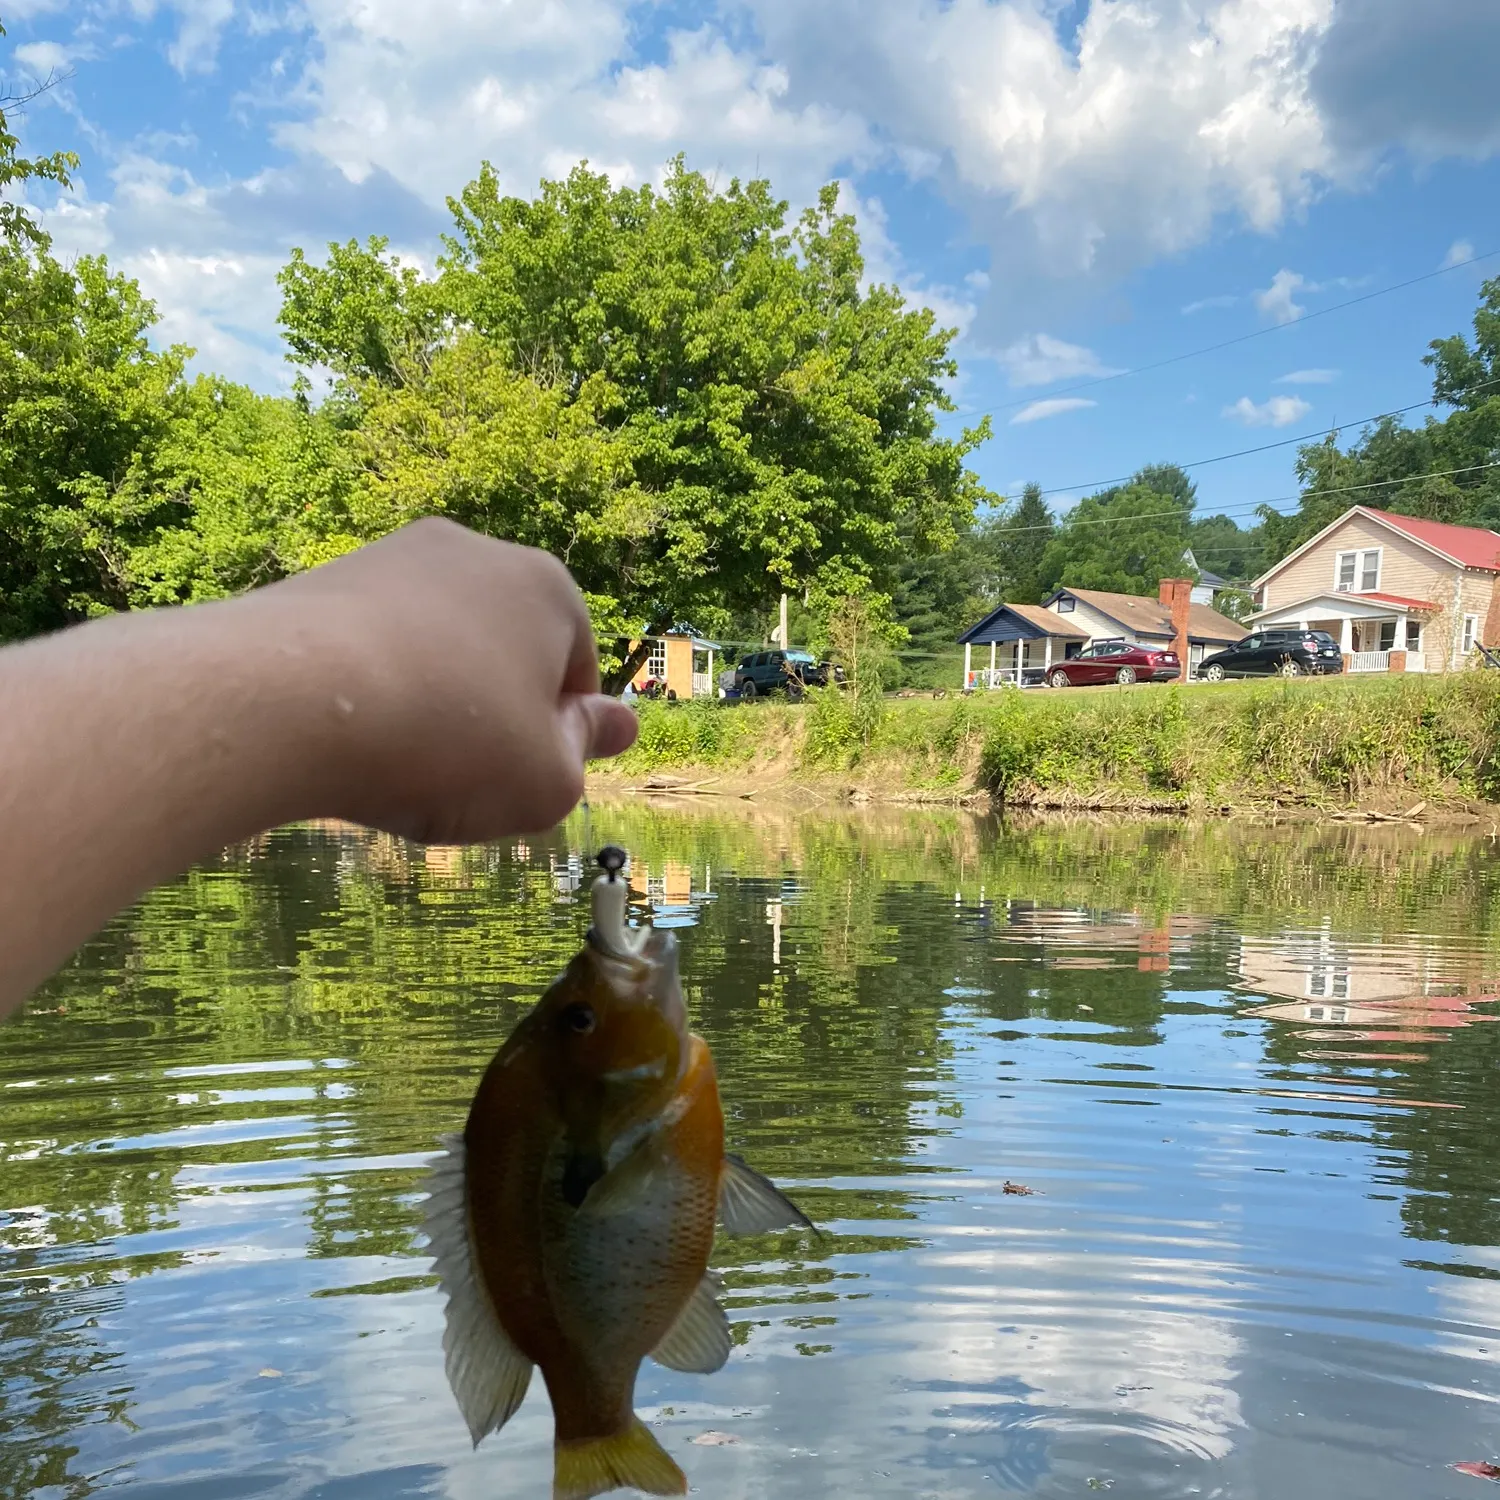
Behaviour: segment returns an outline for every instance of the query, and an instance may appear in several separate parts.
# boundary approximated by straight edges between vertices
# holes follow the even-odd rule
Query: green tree
[[[832,597],[889,595],[904,550],[943,550],[986,495],[963,462],[988,428],[949,441],[937,435],[936,415],[951,408],[943,383],[954,371],[948,332],[885,285],[863,289],[858,233],[831,186],[788,233],[785,207],[762,181],[717,190],[678,160],[662,188],[618,189],[582,166],[532,200],[503,196],[488,164],[452,205],[455,222],[436,282],[425,282],[387,256],[384,242],[337,247],[323,268],[297,255],[283,274],[283,323],[295,358],[334,369],[368,427],[361,451],[370,503],[356,514],[366,535],[435,509],[517,540],[538,539],[566,559],[591,601],[599,634],[613,644],[613,686],[629,678],[645,651],[628,643],[714,609],[743,617],[766,609],[783,589]]]
[[[180,407],[183,348],[153,351],[147,338],[156,310],[130,279],[110,273],[102,258],[84,257],[69,269],[41,249],[31,250],[0,243],[0,639],[54,629],[131,603],[130,558],[134,547],[152,537],[164,503],[154,484],[154,458]]]
[[[18,249],[46,250],[50,245],[50,238],[36,221],[33,211],[25,204],[14,200],[14,190],[31,182],[50,182],[64,188],[71,186],[71,174],[79,165],[78,157],[70,151],[59,151],[46,156],[29,158],[20,155],[20,142],[11,125],[11,117],[46,88],[46,84],[30,95],[0,99],[0,244]],[[0,25],[0,37],[5,35],[5,28]]]
[[[1178,497],[1158,492],[1138,480],[1128,486],[1081,499],[1065,519],[1045,552],[1040,572],[1044,592],[1063,585],[1154,597],[1160,579],[1192,573],[1183,563],[1188,541],[1188,524]]]
[[[1037,483],[1028,483],[1016,505],[1002,507],[984,520],[978,528],[979,551],[986,570],[984,594],[1016,603],[1039,603],[1045,594],[1043,561],[1057,533],[1057,525]]]

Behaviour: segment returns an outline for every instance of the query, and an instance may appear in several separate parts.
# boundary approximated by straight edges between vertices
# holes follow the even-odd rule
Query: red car
[[[1180,676],[1180,660],[1174,651],[1135,646],[1119,641],[1104,641],[1088,646],[1078,655],[1052,667],[1048,674],[1048,683],[1055,687],[1113,683],[1126,684],[1141,681],[1173,680]]]

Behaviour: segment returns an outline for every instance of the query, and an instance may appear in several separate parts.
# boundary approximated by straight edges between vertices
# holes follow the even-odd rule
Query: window
[[[1409,651],[1419,651],[1421,647],[1421,622],[1409,618],[1406,623],[1405,638],[1405,648]]]
[[[651,649],[646,666],[647,676],[661,680],[665,680],[667,673],[667,664],[666,641],[658,639],[651,642]]]
[[[1072,596],[1063,595],[1057,600],[1055,606],[1056,612],[1061,613],[1069,613],[1075,611],[1076,601]]]
[[[1379,628],[1379,639],[1378,650],[1382,652],[1388,652],[1395,649],[1396,621],[1381,621]]]
[[[1461,651],[1466,655],[1473,651],[1477,637],[1478,619],[1477,615],[1465,615],[1463,619],[1462,640]]]
[[[1343,592],[1355,591],[1357,585],[1359,592],[1372,592],[1379,588],[1380,548],[1357,552],[1353,551],[1339,553],[1337,557],[1336,580],[1337,590]]]

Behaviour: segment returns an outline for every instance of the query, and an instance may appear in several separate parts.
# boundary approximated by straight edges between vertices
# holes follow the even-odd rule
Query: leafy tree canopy
[[[713,611],[764,610],[783,588],[830,601],[859,596],[888,599],[903,552],[949,548],[986,494],[964,464],[987,427],[950,440],[937,434],[937,414],[952,409],[943,384],[955,371],[948,332],[888,286],[865,287],[857,231],[830,186],[791,229],[765,181],[716,189],[678,160],[662,188],[618,189],[583,165],[530,200],[503,195],[489,165],[451,206],[455,222],[436,279],[426,282],[391,259],[382,241],[334,247],[325,267],[296,256],[283,274],[283,323],[295,358],[334,370],[357,414],[363,495],[352,511],[358,538],[432,511],[556,551],[579,578],[625,677],[628,640]]]
[[[1183,472],[1173,466],[1157,466],[1142,471],[1129,483],[1080,500],[1064,519],[1043,555],[1040,573],[1043,594],[1063,585],[1154,597],[1160,579],[1190,573],[1183,561],[1190,537],[1184,505],[1193,503],[1190,482],[1186,494],[1166,492],[1154,488],[1147,475],[1170,484]]]

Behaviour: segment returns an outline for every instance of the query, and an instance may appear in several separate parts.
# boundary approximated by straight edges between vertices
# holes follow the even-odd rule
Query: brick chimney
[[[1185,681],[1188,675],[1189,655],[1188,623],[1191,600],[1192,581],[1187,579],[1162,579],[1159,584],[1158,598],[1160,603],[1170,610],[1173,635],[1173,648],[1177,655],[1180,665],[1180,678]]]

